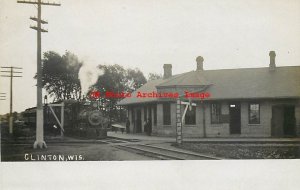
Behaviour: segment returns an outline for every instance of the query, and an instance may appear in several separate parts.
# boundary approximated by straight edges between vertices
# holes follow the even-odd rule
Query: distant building
[[[188,137],[288,137],[300,136],[300,66],[293,66],[277,67],[275,63],[275,51],[269,52],[270,60],[269,67],[261,68],[252,68],[209,70],[203,70],[203,58],[199,56],[196,60],[197,61],[196,70],[172,76],[172,64],[164,64],[164,78],[148,82],[133,93],[131,97],[126,98],[120,101],[119,105],[126,106],[128,110],[128,116],[131,124],[130,131],[134,133],[141,133],[145,131],[143,123],[150,118],[152,125],[152,134],[164,136],[176,136],[176,98],[136,98],[137,92],[178,92],[181,96],[185,91],[194,92],[206,92],[210,93],[210,97],[202,100],[199,98],[192,101],[197,104],[193,109],[187,111],[183,125],[183,136]],[[188,99],[181,97],[182,100],[188,101]],[[181,111],[182,113],[184,108],[182,105]]]

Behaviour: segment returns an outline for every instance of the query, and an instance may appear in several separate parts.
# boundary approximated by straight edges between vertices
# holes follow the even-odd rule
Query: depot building
[[[149,93],[156,92],[158,93],[169,92],[179,93],[179,97],[182,102],[190,102],[191,98],[185,96],[185,92],[196,93],[208,93],[209,97],[192,99],[196,105],[187,110],[182,123],[183,127],[182,132],[184,137],[293,137],[300,136],[300,66],[276,66],[275,61],[276,55],[274,51],[269,52],[270,60],[268,67],[260,68],[251,68],[208,70],[203,70],[203,65],[204,59],[200,56],[196,58],[195,70],[177,75],[172,75],[172,64],[164,64],[164,78],[150,81],[132,93],[132,96],[121,100],[118,104],[127,108],[130,125],[130,133],[142,133],[145,131],[144,122],[151,120],[152,135],[165,136],[176,136],[176,98],[161,98],[157,97],[137,98],[136,93],[139,92]],[[181,105],[181,113],[184,112],[185,106]]]

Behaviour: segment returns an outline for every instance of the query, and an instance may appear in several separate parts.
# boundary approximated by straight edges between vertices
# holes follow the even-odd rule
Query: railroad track
[[[180,150],[169,148],[165,148],[151,145],[141,144],[129,144],[125,145],[121,144],[119,144],[114,146],[114,147],[127,150],[133,152],[147,156],[153,157],[162,160],[220,160],[221,158],[195,153],[188,151]]]

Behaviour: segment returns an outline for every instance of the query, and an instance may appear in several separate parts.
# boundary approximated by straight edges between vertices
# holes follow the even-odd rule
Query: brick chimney
[[[270,71],[274,71],[276,67],[275,60],[276,55],[275,51],[271,51],[269,52],[270,60],[269,69]]]
[[[163,69],[164,67],[164,79],[166,79],[172,77],[172,64],[164,64]]]
[[[203,62],[204,60],[202,56],[198,56],[196,59],[197,65],[197,71],[202,70],[203,70]]]

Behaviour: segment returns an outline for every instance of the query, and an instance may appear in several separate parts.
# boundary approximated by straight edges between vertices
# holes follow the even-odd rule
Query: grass
[[[207,143],[192,143],[186,142],[178,147],[180,148],[196,152],[214,156],[229,159],[295,159],[300,158],[300,145],[298,144],[244,144],[246,143],[241,144]]]

